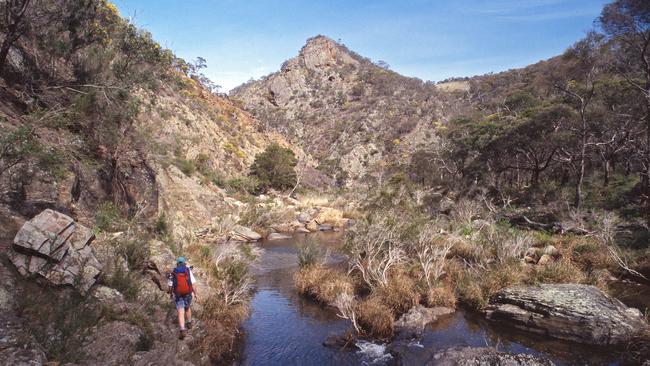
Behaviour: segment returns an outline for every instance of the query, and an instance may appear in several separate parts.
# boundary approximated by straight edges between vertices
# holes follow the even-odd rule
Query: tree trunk
[[[4,72],[6,61],[9,51],[11,47],[10,37],[11,36],[7,35],[4,40],[1,47],[0,48],[0,76],[4,76]]]
[[[539,183],[540,169],[536,168],[532,170],[531,183],[531,188],[537,188],[537,187]]]
[[[575,206],[578,210],[580,208],[582,201],[582,187],[584,179],[587,142],[587,125],[585,117],[585,104],[586,103],[582,102],[581,112],[582,126],[580,160],[580,162],[576,184],[575,197]]]
[[[604,187],[608,187],[610,178],[610,170],[611,168],[610,161],[609,159],[605,159],[604,164],[604,181],[603,183]]]
[[[581,160],[576,184],[575,197],[575,201],[574,203],[576,208],[580,208],[582,201],[581,196],[582,190],[582,186],[584,179],[585,168],[584,163],[584,157],[582,157]]]
[[[646,126],[646,139],[645,160],[646,171],[644,172],[645,176],[645,182],[644,186],[645,196],[645,211],[647,224],[650,226],[650,80],[646,80],[646,91],[645,95],[646,103],[646,114],[645,118]]]

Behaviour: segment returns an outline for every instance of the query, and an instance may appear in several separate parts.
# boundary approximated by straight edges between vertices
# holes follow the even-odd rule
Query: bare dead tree
[[[361,333],[356,317],[356,313],[354,308],[355,300],[353,295],[347,292],[342,292],[335,298],[334,305],[338,310],[337,316],[341,318],[350,320],[357,333]]]
[[[454,243],[448,240],[442,242],[438,242],[434,239],[436,234],[434,229],[431,225],[427,225],[420,233],[416,245],[416,258],[423,272],[423,276],[430,290],[435,283],[444,273],[446,258]]]
[[[399,239],[399,226],[389,224],[386,219],[382,219],[365,227],[357,234],[353,240],[353,255],[349,263],[350,268],[348,272],[359,271],[364,281],[371,287],[380,286],[387,286],[389,281],[389,273],[391,269],[404,261],[405,257],[402,244]]]

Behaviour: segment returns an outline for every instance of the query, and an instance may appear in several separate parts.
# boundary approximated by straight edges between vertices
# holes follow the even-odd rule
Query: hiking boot
[[[186,324],[186,326],[187,330],[188,330],[192,329],[193,323],[192,321],[188,321]]]
[[[179,335],[179,339],[182,340],[185,338],[187,331],[185,329],[181,329]]]

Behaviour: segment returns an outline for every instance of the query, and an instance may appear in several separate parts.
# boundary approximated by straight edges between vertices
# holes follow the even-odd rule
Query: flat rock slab
[[[246,242],[255,242],[261,240],[262,236],[251,229],[240,225],[235,225],[230,234],[230,239],[235,241]]]
[[[87,292],[94,283],[102,268],[101,264],[96,258],[90,244],[95,237],[91,229],[74,222],[69,216],[47,209],[25,223],[14,238],[12,250],[8,252],[8,256],[22,276],[27,276],[37,274],[45,278],[55,285],[70,285],[75,287],[82,293]]]
[[[483,347],[457,347],[436,352],[425,364],[427,365],[450,366],[551,366],[555,364],[552,361],[542,358],[526,354],[515,354],[502,352],[498,352],[491,348]]]
[[[291,237],[293,236],[280,233],[272,233],[268,235],[267,240],[271,241],[278,240],[287,240],[293,238]]]
[[[638,332],[643,330],[646,326],[639,311],[627,306],[593,286],[576,284],[544,284],[537,286],[516,286],[504,289],[492,299],[486,313],[489,320],[506,322],[523,330],[555,338],[593,345],[613,345],[627,342]]]
[[[74,220],[68,216],[49,209],[42,212],[29,221],[24,224],[14,239],[14,243],[15,249],[29,255],[37,255],[57,262],[61,260],[68,250],[68,245],[67,241],[76,230]]]

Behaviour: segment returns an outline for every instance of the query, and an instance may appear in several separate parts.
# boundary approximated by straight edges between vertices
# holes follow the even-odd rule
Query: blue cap
[[[176,260],[178,264],[185,263],[186,263],[186,259],[183,257],[178,257],[177,260]]]

